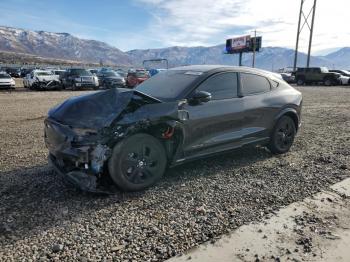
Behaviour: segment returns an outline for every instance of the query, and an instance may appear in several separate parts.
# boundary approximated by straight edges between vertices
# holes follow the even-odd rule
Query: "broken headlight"
[[[73,130],[75,133],[76,134],[79,136],[95,135],[97,134],[97,131],[94,129],[77,128],[73,128]]]

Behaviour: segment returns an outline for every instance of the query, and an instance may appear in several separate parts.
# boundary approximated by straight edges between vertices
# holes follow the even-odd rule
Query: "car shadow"
[[[81,192],[68,184],[47,165],[40,166],[0,173],[0,198],[2,203],[0,207],[0,238],[4,236],[9,243],[34,235],[40,234],[54,227],[64,226],[68,223],[80,223],[86,215],[114,205],[124,205],[120,208],[130,208],[134,201],[142,201],[157,194],[163,194],[169,190],[180,197],[182,193],[176,189],[183,187],[183,183],[200,183],[200,179],[204,176],[210,177],[215,175],[219,172],[235,172],[235,169],[251,165],[257,162],[262,161],[272,156],[266,149],[258,147],[253,147],[224,153],[220,155],[198,160],[169,169],[162,180],[156,185],[149,189],[141,192],[128,192],[116,191],[114,195],[107,196]]]

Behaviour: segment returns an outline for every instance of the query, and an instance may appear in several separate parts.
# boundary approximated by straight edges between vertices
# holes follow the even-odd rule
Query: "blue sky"
[[[103,41],[124,51],[139,48],[145,49],[166,47],[175,45],[182,46],[214,45],[224,43],[226,38],[240,35],[251,34],[253,29],[257,29],[259,35],[263,35],[263,46],[271,46],[294,47],[298,11],[300,0],[204,0],[109,0],[45,0],[0,0],[0,25],[16,27],[34,30],[41,30],[55,32],[66,32],[82,38],[99,40]],[[314,51],[350,45],[350,31],[346,20],[350,7],[349,0],[337,0],[337,5],[331,4],[332,1],[320,0],[318,2],[314,40]],[[303,34],[301,40],[302,49],[307,47],[307,34]],[[311,4],[313,0],[306,0],[306,6]]]

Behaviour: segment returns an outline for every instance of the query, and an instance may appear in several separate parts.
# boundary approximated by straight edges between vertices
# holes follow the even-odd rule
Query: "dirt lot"
[[[49,108],[69,97],[82,92],[0,92],[0,195],[0,261],[24,260],[70,260],[93,261],[100,260],[131,261],[161,261],[207,241],[214,241],[221,235],[242,225],[269,217],[282,207],[311,195],[350,176],[350,88],[332,87],[303,87],[303,125],[290,153],[280,156],[273,156],[263,148],[250,148],[195,162],[169,170],[163,180],[156,186],[144,192],[136,193],[119,193],[110,197],[82,194],[64,183],[46,164],[47,151],[43,142],[43,120]]]

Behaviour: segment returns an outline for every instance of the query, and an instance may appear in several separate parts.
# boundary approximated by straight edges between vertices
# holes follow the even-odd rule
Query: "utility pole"
[[[254,69],[255,65],[255,60],[256,46],[256,28],[254,31],[253,49],[253,55],[252,66]]]
[[[304,0],[301,0],[300,10],[299,13],[298,26],[297,30],[296,45],[295,49],[294,64],[293,69],[294,73],[296,71],[297,63],[298,51],[299,41],[300,29],[302,13],[303,8]]]
[[[314,0],[313,9],[312,19],[310,32],[309,43],[308,52],[307,63],[307,67],[309,67],[310,63],[311,50],[313,34],[314,24],[315,15],[316,7],[316,1],[318,0]]]
[[[317,0],[313,0],[313,5],[309,12],[307,16],[305,16],[305,14],[303,10],[304,4],[306,0],[301,0],[300,10],[299,13],[298,26],[297,31],[296,44],[294,60],[294,66],[293,68],[295,72],[297,65],[297,64],[299,42],[299,39],[300,35],[305,25],[306,24],[309,30],[309,40],[308,51],[307,62],[306,66],[309,67],[310,65],[311,49],[312,45],[312,41],[314,25],[316,6],[316,4]],[[311,25],[309,23],[309,18],[311,14],[312,12],[312,16]],[[302,25],[301,26],[301,22],[302,18],[304,20]]]

